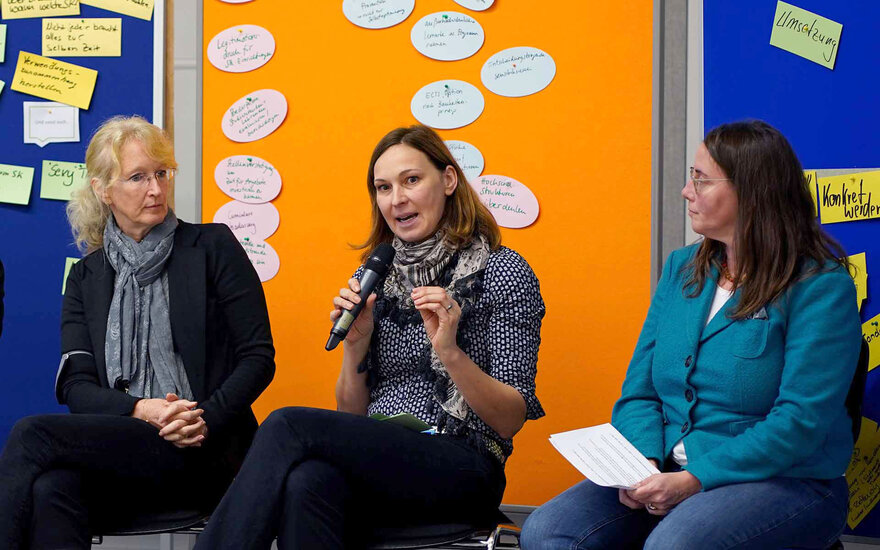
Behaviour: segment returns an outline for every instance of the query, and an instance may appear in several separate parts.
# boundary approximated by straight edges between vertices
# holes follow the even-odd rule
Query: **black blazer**
[[[176,231],[173,250],[166,266],[169,284],[170,319],[175,350],[181,355],[192,390],[209,430],[204,447],[219,453],[229,465],[238,467],[258,425],[250,407],[274,377],[274,350],[266,304],[261,283],[246,254],[227,226],[220,224],[195,225],[181,221]],[[56,381],[56,398],[74,413],[130,415],[138,399],[113,387],[107,379],[105,360],[105,338],[116,273],[101,249],[91,253],[73,266],[68,277],[62,312],[61,335],[62,354],[79,350],[90,354],[72,354],[61,366]]]

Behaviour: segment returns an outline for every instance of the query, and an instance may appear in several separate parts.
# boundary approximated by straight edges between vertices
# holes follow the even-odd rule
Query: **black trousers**
[[[134,418],[108,415],[83,415],[62,414],[30,416],[17,422],[0,457],[0,547],[7,549],[90,549],[91,534],[141,512],[202,507],[208,509],[219,498],[233,474],[214,457],[215,453],[207,447],[180,449],[158,437],[158,430],[145,422]]]
[[[450,436],[421,434],[400,426],[377,421],[366,417],[326,410],[292,407],[275,411],[261,425],[241,469],[197,542],[196,550],[268,549],[277,535],[279,549],[326,549],[358,547],[357,533],[361,528],[379,525],[389,526],[461,520],[472,521],[492,517],[500,502],[505,485],[503,468],[495,458],[476,451],[465,441]]]

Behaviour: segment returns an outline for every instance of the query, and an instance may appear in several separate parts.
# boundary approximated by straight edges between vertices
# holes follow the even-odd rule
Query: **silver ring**
[[[450,303],[450,304],[446,306],[446,310],[449,311],[453,308],[453,303]]]
[[[649,503],[647,506],[648,509],[656,512],[657,508],[654,504]]]

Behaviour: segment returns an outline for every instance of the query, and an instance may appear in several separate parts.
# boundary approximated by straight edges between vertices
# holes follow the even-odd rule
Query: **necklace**
[[[728,268],[727,260],[723,260],[721,264],[721,276],[731,283],[735,282],[734,278],[731,274]]]

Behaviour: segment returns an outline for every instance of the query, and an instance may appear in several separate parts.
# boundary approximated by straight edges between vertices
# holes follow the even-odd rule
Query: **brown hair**
[[[111,188],[121,169],[120,151],[125,144],[133,140],[141,141],[148,155],[168,168],[177,168],[172,141],[162,129],[150,123],[140,116],[116,116],[105,121],[96,131],[87,148],[85,161],[88,179],[98,181],[95,189],[89,183],[74,192],[66,208],[68,219],[78,248],[88,252],[101,248],[103,244],[103,233],[110,210],[101,198],[104,191]],[[173,188],[169,188],[169,204],[173,204]]]
[[[385,135],[376,146],[372,154],[367,175],[367,186],[371,204],[371,231],[366,241],[354,248],[365,249],[361,259],[366,260],[370,251],[379,244],[390,242],[394,235],[382,216],[378,206],[374,184],[374,168],[378,158],[394,145],[403,144],[418,150],[425,154],[433,165],[442,172],[449,165],[456,171],[458,184],[452,194],[447,199],[440,225],[446,232],[446,239],[449,244],[457,248],[465,246],[479,233],[486,237],[492,250],[497,249],[501,243],[501,235],[499,227],[489,210],[482,204],[473,188],[469,185],[463,172],[441,138],[434,130],[422,125],[414,125],[409,127],[398,128]]]
[[[824,269],[827,262],[849,268],[849,264],[842,246],[823,231],[816,219],[812,200],[800,162],[788,141],[777,129],[762,121],[754,120],[724,124],[710,131],[703,142],[712,158],[730,179],[738,200],[738,207],[734,241],[737,272],[733,288],[742,290],[739,302],[729,317],[742,320],[775,300],[791,285],[804,277]],[[724,243],[705,237],[692,261],[685,267],[690,273],[685,286],[692,298],[701,292],[713,265],[719,269],[725,253]]]

